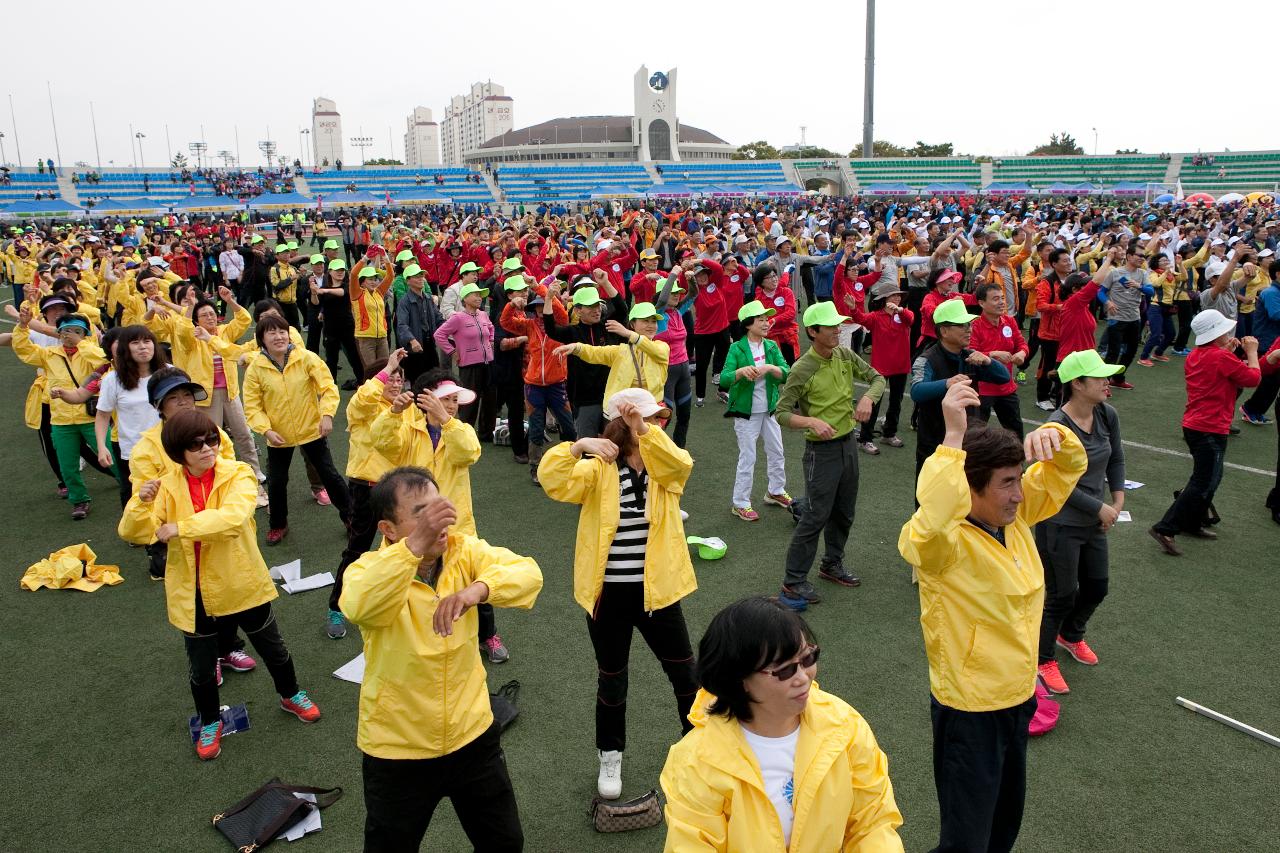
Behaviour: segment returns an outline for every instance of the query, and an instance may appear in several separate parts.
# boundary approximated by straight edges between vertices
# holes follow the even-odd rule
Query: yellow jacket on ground
[[[1047,424],[1061,434],[1061,448],[1050,462],[1031,465],[1022,476],[1023,499],[1014,522],[1004,528],[1005,546],[968,519],[972,504],[964,469],[965,451],[942,445],[926,460],[917,485],[918,509],[902,529],[897,546],[904,559],[918,570],[922,633],[929,664],[931,693],[937,701],[956,710],[978,712],[1005,709],[1026,701],[1033,695],[1044,597],[1043,567],[1032,535],[1032,526],[1058,512],[1087,466],[1087,455],[1074,433],[1058,424]]]
[[[172,315],[172,335],[171,339],[173,364],[186,372],[193,382],[200,384],[210,393],[204,401],[198,401],[197,406],[211,406],[214,387],[214,369],[213,358],[215,354],[221,358],[226,379],[226,392],[229,400],[235,400],[240,394],[239,368],[234,352],[227,354],[213,343],[200,340],[195,335],[195,327],[191,320],[182,315]],[[247,331],[252,321],[251,316],[247,310],[240,306],[230,322],[219,326],[215,336],[221,342],[233,344]]]
[[[129,476],[134,492],[143,483],[152,479],[158,479],[180,467],[164,451],[161,440],[163,420],[143,432],[131,452],[129,462]],[[236,461],[234,446],[228,434],[219,428],[220,442],[218,450],[219,457],[232,462]]]
[[[440,600],[480,580],[489,588],[488,602],[496,607],[531,608],[544,582],[536,561],[451,529],[441,571],[434,588],[416,576],[421,561],[403,541],[363,555],[345,569],[340,610],[362,630],[366,667],[360,695],[357,747],[368,755],[391,759],[436,758],[456,751],[486,731],[493,722],[485,670],[478,651],[478,618],[476,608],[469,608],[455,624],[448,638],[433,633],[433,617]]]
[[[640,386],[645,388],[660,402],[663,398],[669,359],[669,347],[667,343],[640,336],[639,342],[633,346],[623,344],[604,346],[578,345],[575,355],[588,363],[611,366],[602,402],[607,402],[615,393],[626,388],[637,387],[637,363],[641,380]]]
[[[442,425],[439,445],[433,446],[424,415],[415,407],[411,406],[399,414],[393,413],[389,406],[374,419],[371,432],[372,447],[386,458],[395,461],[396,466],[412,465],[428,469],[436,479],[439,491],[455,505],[457,517],[454,527],[458,532],[476,535],[472,501],[469,469],[481,456],[481,447],[474,428],[454,417]]]
[[[284,369],[279,368],[266,352],[258,352],[250,361],[245,371],[243,393],[243,403],[248,424],[253,431],[262,434],[274,429],[284,440],[283,446],[296,446],[320,439],[319,422],[322,415],[334,416],[340,401],[338,390],[324,361],[308,350],[292,347],[287,351]]]
[[[31,342],[28,327],[18,325],[13,331],[11,345],[15,353],[23,362],[43,370],[47,391],[57,388],[73,391],[90,379],[92,373],[107,361],[102,349],[88,337],[81,341],[74,355],[69,355],[61,345],[41,346]],[[51,425],[91,424],[95,419],[88,414],[84,404],[71,403],[55,398],[49,398]]]
[[[822,692],[814,682],[802,717],[796,746],[793,803],[794,816],[790,845],[786,845],[775,807],[767,795],[758,762],[737,720],[706,713],[713,697],[700,690],[689,717],[695,728],[671,748],[661,775],[661,785],[666,796],[666,853],[692,853],[696,851],[806,853],[899,853],[904,849],[896,830],[904,822],[896,804],[885,755],[879,747],[870,727],[857,711],[836,696]]]
[[[644,609],[649,612],[667,607],[693,592],[697,586],[680,513],[680,497],[693,466],[692,456],[657,427],[651,426],[637,441],[649,482],[646,498],[646,514],[650,524],[644,564]],[[538,480],[553,500],[581,505],[576,542],[574,568],[574,598],[589,613],[594,613],[602,589],[609,550],[618,526],[620,510],[618,465],[595,457],[573,458],[570,442],[561,442],[547,451],[538,468]]]
[[[219,457],[216,463],[213,485],[204,511],[194,513],[185,468],[175,465],[162,476],[159,494],[150,504],[142,502],[136,494],[129,500],[118,526],[119,535],[128,542],[144,545],[155,541],[155,531],[163,524],[171,522],[177,525],[178,535],[169,541],[164,587],[170,623],[186,633],[195,630],[196,564],[194,543],[200,541],[199,585],[204,611],[214,617],[241,612],[275,599],[278,594],[257,545],[255,514],[258,483],[249,465]]]
[[[394,457],[385,456],[376,449],[373,443],[372,427],[375,420],[383,412],[389,412],[391,403],[385,396],[385,384],[375,377],[363,383],[349,401],[346,410],[347,429],[350,436],[346,472],[347,478],[374,483],[389,470],[397,466]],[[478,458],[479,446],[477,441],[476,449]],[[474,533],[474,525],[471,530],[463,531]]]

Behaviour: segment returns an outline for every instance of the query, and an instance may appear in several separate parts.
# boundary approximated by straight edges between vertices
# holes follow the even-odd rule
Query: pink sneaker
[[[242,650],[234,650],[224,657],[220,659],[220,663],[237,672],[248,672],[253,670],[256,666],[256,660]]]
[[[313,493],[313,496],[317,503],[322,506],[328,506],[333,505],[326,489],[321,489]]]
[[[1060,704],[1051,698],[1049,692],[1038,680],[1035,687],[1035,697],[1037,701],[1037,706],[1029,725],[1028,730],[1029,736],[1036,737],[1046,734],[1055,728],[1060,715]]]
[[[216,685],[220,688],[223,683],[222,666],[222,662],[220,658],[219,660],[215,662]]]
[[[1061,636],[1057,636],[1056,645],[1065,650],[1079,663],[1090,666],[1098,665],[1099,659],[1084,639],[1078,642],[1069,642]]]
[[[731,507],[731,513],[744,521],[753,522],[759,520],[759,514],[750,507],[743,508]]]

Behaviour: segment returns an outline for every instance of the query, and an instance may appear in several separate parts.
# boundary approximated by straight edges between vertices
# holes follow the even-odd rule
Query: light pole
[[[147,135],[141,132],[137,132],[134,137],[137,138],[139,167],[144,168],[143,145],[142,141]]]
[[[866,0],[865,68],[864,77],[864,118],[862,159],[869,159],[873,156],[874,130],[874,63],[875,5],[874,0]]]
[[[305,142],[304,140],[309,138],[311,132],[309,128],[304,128],[299,130],[300,140],[300,162],[305,168],[307,161],[307,152]]]
[[[136,142],[136,135],[132,125],[130,122],[129,127],[131,139],[131,161],[135,169],[137,165],[135,144]]]
[[[361,150],[362,162],[362,166],[365,165],[365,149],[373,145],[374,141],[372,137],[364,136],[349,137],[350,143]]]
[[[5,134],[2,132],[0,132],[0,165],[4,165],[6,161],[3,145],[3,139],[5,138]]]
[[[230,151],[225,149],[217,152],[217,156],[223,160],[225,167],[229,168],[235,159],[235,155]]]
[[[263,140],[258,143],[259,150],[264,154],[266,166],[270,169],[277,147],[276,143],[271,140]]]
[[[1092,130],[1094,134],[1095,138],[1094,150],[1093,152],[1096,157],[1098,150],[1098,131],[1096,127],[1093,127]]]
[[[193,141],[188,144],[189,150],[196,156],[197,162],[197,169],[202,168],[203,164],[202,160],[204,152],[208,149],[207,142],[201,141]]]

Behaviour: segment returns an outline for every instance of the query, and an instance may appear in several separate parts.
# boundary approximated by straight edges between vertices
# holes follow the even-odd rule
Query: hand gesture
[[[1043,427],[1033,431],[1026,436],[1024,447],[1027,461],[1041,462],[1051,460],[1055,452],[1061,448],[1061,435],[1054,427]]]
[[[218,295],[226,304],[234,303],[234,294],[229,288],[224,285],[218,287]]]
[[[100,448],[97,457],[100,465],[108,469],[114,465],[114,459],[110,450],[106,448]]]
[[[415,402],[412,392],[406,391],[397,395],[390,406],[392,414],[400,414]]]
[[[1240,339],[1240,345],[1248,355],[1256,355],[1259,347],[1259,343],[1257,338],[1252,336],[1246,336]]]
[[[443,404],[433,391],[425,390],[417,396],[416,404],[425,414],[429,423],[435,426],[441,426],[452,418],[445,409]]]
[[[22,328],[26,328],[32,318],[32,313],[30,307],[24,304],[19,310],[18,315],[18,326]]]
[[[285,444],[285,440],[282,435],[274,430],[269,429],[265,432],[264,436],[270,446],[280,447]]]
[[[415,353],[421,353],[423,349],[422,345],[415,339],[410,341],[410,350]]]
[[[969,377],[960,374],[948,381],[948,389],[942,403],[943,414],[947,433],[957,432],[961,434],[966,430],[968,421],[968,409],[980,405],[980,398]]]
[[[826,440],[834,437],[834,428],[826,422],[816,417],[810,417],[807,425],[809,429],[817,435],[819,439]]]
[[[857,422],[861,423],[865,423],[870,419],[873,409],[873,404],[869,397],[864,396],[859,399],[854,412],[854,417]]]
[[[160,486],[160,479],[153,479],[145,482],[139,487],[138,494],[139,499],[144,503],[152,503],[158,494]]]
[[[333,425],[333,420],[332,415],[321,415],[319,426],[320,437],[325,438],[332,433]]]
[[[518,310],[522,310],[526,307],[527,301],[526,297],[520,296],[513,296],[510,303]]]
[[[579,456],[586,455],[591,455],[611,463],[617,458],[618,448],[611,440],[603,438],[583,438],[576,442],[574,448]]]
[[[615,319],[610,319],[606,321],[606,330],[610,333],[629,340],[634,332]]]
[[[970,352],[969,356],[966,358],[966,362],[972,365],[979,366],[983,366],[991,363],[992,358],[985,354],[975,350]]]
[[[389,374],[398,370],[403,360],[407,357],[407,351],[402,347],[395,349],[389,356],[383,371]]]
[[[445,551],[447,529],[457,521],[456,507],[446,498],[438,494],[427,506],[419,517],[417,527],[407,538],[406,544],[412,553],[421,557],[424,562],[433,561]]]
[[[464,589],[446,597],[439,602],[433,615],[433,630],[438,636],[449,637],[453,631],[453,625],[469,609],[487,600],[489,593],[488,587],[484,582],[476,581]]]
[[[596,268],[591,271],[591,278],[600,285],[607,280],[607,274],[602,268]]]
[[[647,426],[642,415],[637,407],[630,403],[623,403],[618,410],[618,415],[622,418],[633,433],[637,435],[642,434],[646,431]]]
[[[1101,528],[1103,532],[1107,531],[1117,522],[1119,513],[1117,509],[1110,504],[1103,503],[1100,508],[1098,514]]]
[[[193,329],[193,335],[196,339],[208,343],[212,338],[212,336],[207,329],[202,326],[196,325]]]
[[[173,523],[164,523],[156,530],[155,537],[158,542],[164,543],[168,543],[171,539],[176,537],[178,533],[177,525]]]

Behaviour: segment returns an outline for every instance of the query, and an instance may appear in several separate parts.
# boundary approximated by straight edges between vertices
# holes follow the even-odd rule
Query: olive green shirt
[[[829,359],[821,357],[811,346],[794,364],[781,393],[775,416],[780,425],[789,428],[796,409],[803,416],[816,417],[835,429],[833,439],[844,437],[854,429],[855,392],[853,387],[855,380],[869,384],[866,395],[874,403],[879,401],[886,388],[886,379],[849,348],[837,347]],[[805,430],[805,438],[811,441],[823,440],[811,430]]]

